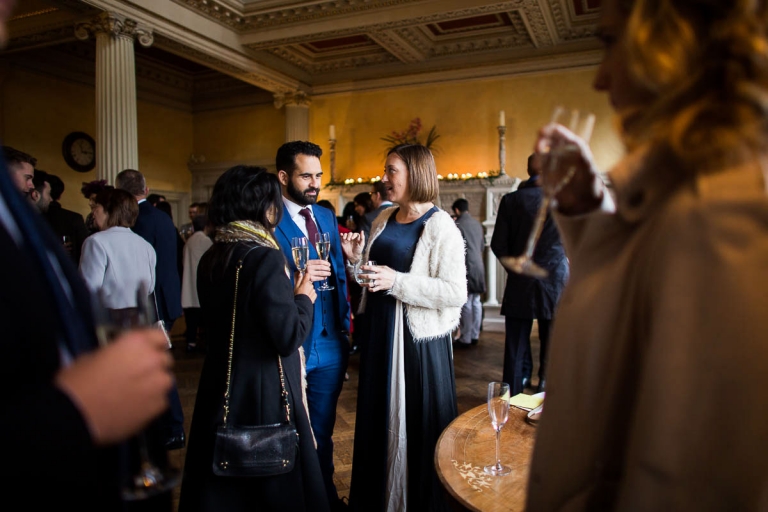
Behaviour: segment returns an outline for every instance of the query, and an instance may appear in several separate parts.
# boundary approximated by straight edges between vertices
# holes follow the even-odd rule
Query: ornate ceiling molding
[[[475,17],[485,14],[494,14],[522,8],[529,4],[534,5],[540,10],[538,3],[532,0],[515,0],[515,1],[462,9],[423,16],[413,17],[401,20],[389,21],[317,33],[305,34],[259,42],[245,44],[245,46],[255,50],[304,43],[324,39],[331,39],[364,33],[377,32],[383,32],[395,29],[423,25],[451,20]]]
[[[290,91],[288,92],[274,93],[274,105],[278,110],[284,106],[294,106],[309,107],[311,104],[311,98],[305,91]]]
[[[393,30],[389,31],[368,33],[368,35],[371,39],[398,59],[405,63],[413,63],[425,60],[425,55],[410,43],[407,39],[400,36],[396,31]]]
[[[372,53],[366,53],[347,57],[330,59],[318,61],[309,58],[305,55],[291,47],[285,48],[277,48],[269,50],[270,53],[279,57],[291,63],[313,75],[317,75],[339,71],[339,70],[361,68],[398,62],[397,58],[391,54],[384,51]]]
[[[194,62],[196,62],[248,83],[272,92],[283,92],[291,90],[284,83],[271,79],[265,74],[260,74],[248,69],[244,67],[237,66],[218,57],[186,45],[180,42],[161,35],[155,35],[156,46],[157,46],[177,55],[184,57]]]
[[[92,35],[104,33],[113,37],[123,37],[138,41],[142,46],[147,47],[151,46],[154,41],[154,36],[151,28],[132,19],[117,13],[111,12],[103,12],[89,21],[80,22],[75,25],[75,36],[81,40],[86,40]]]
[[[76,40],[74,29],[71,22],[68,22],[59,24],[39,27],[35,33],[13,37],[9,42],[8,46],[3,51],[5,54],[29,50],[40,47],[55,45]]]

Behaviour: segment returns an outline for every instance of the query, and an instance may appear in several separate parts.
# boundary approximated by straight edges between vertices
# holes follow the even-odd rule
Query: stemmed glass
[[[127,442],[128,452],[127,456],[128,475],[124,476],[121,491],[123,501],[135,501],[148,499],[170,491],[180,484],[181,478],[180,471],[167,465],[167,452],[159,442],[153,442],[151,449],[149,438],[154,432],[151,425]],[[95,315],[96,323],[96,332],[100,345],[107,345],[123,332],[132,329],[153,327],[156,322],[156,310],[150,299],[147,289],[143,283],[136,292],[137,308],[107,309],[100,304],[96,309]],[[160,459],[160,465],[154,459]]]
[[[324,260],[328,261],[330,256],[331,240],[330,234],[326,232],[322,233],[318,232],[315,236],[315,247],[319,257]],[[336,288],[332,286],[329,286],[326,277],[318,288],[321,291],[330,291]]]
[[[309,250],[307,238],[303,237],[293,237],[291,241],[292,255],[294,263],[302,276],[306,270],[309,257]]]
[[[503,257],[498,260],[508,269],[520,274],[543,279],[548,276],[548,272],[533,261],[533,255],[544,225],[549,210],[553,205],[555,196],[569,183],[576,171],[576,167],[572,166],[553,184],[546,184],[547,180],[541,179],[543,192],[542,202],[537,212],[531,232],[526,243],[526,248],[523,255],[515,257]],[[553,111],[550,124],[566,124],[565,116],[569,115],[567,121],[569,129],[588,144],[594,126],[595,118],[594,114],[573,109],[569,111],[564,106],[556,106]],[[550,173],[555,172],[559,159],[576,149],[574,144],[565,143],[548,149],[548,159],[545,172]]]
[[[496,433],[495,455],[495,464],[484,466],[484,473],[496,476],[504,476],[510,474],[512,470],[509,466],[505,466],[501,464],[500,455],[500,431],[508,420],[509,410],[510,391],[509,384],[501,382],[490,382],[488,385],[487,398],[488,410],[492,425]]]

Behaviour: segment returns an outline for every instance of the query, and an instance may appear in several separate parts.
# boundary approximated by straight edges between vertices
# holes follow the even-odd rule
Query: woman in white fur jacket
[[[436,443],[441,432],[457,415],[451,334],[459,322],[461,308],[467,296],[463,238],[449,214],[435,206],[439,188],[434,158],[426,147],[419,145],[399,145],[388,152],[383,180],[391,200],[398,205],[383,211],[372,224],[370,241],[365,245],[364,234],[348,233],[342,235],[342,246],[349,261],[369,272],[370,282],[365,285],[355,334],[361,350],[360,372],[350,502],[350,509],[364,511],[427,511],[450,510],[445,492],[436,475],[433,460]],[[372,260],[378,262],[374,267],[363,264]]]

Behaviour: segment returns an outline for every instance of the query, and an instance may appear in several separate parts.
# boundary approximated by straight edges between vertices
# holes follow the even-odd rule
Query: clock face
[[[95,167],[95,143],[92,137],[83,132],[73,132],[65,137],[62,146],[62,155],[67,164],[76,171],[81,172],[87,172],[91,170]]]
[[[84,166],[92,163],[95,159],[95,151],[93,145],[86,139],[76,139],[71,147],[71,154],[73,159],[79,164]]]

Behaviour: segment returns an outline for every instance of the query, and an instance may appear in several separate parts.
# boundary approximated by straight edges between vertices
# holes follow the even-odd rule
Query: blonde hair
[[[625,143],[630,148],[649,142],[670,154],[683,171],[690,173],[712,170],[740,163],[767,152],[768,142],[768,4],[762,1],[744,0],[616,0],[627,17],[625,40],[629,75],[636,85],[645,91],[651,99],[648,104],[626,116],[623,123]]]

